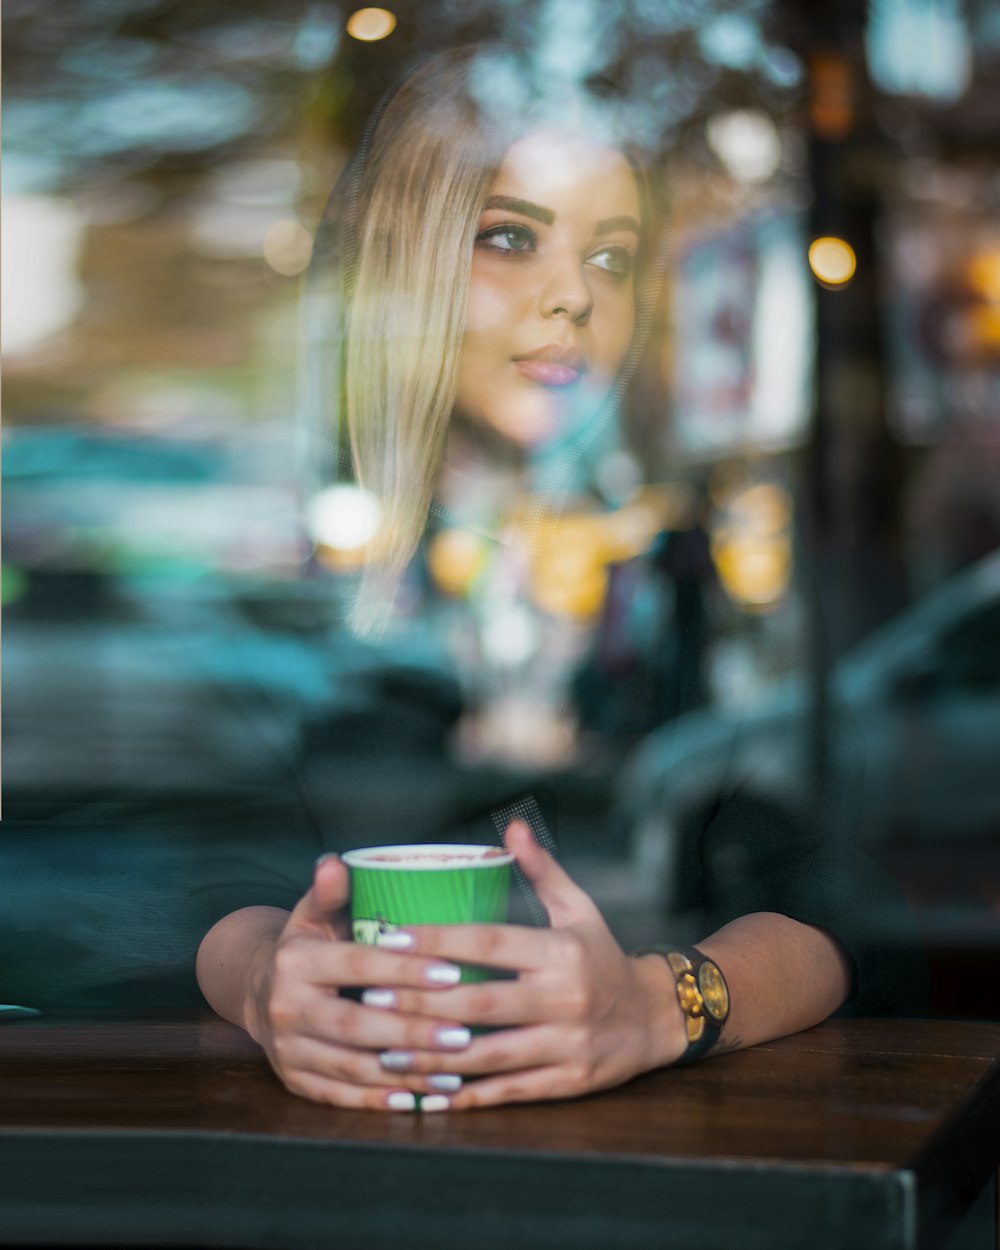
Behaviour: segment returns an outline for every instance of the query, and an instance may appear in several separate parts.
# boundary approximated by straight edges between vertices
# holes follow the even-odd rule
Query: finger
[[[572,1053],[565,1044],[565,1034],[553,1026],[542,1025],[528,1028],[503,1030],[476,1037],[466,1049],[446,1056],[437,1051],[415,1050],[409,1053],[407,1066],[393,1069],[413,1074],[431,1074],[445,1071],[464,1077],[491,1077],[500,1073],[522,1071],[564,1062],[567,1053]]]
[[[412,1065],[410,1052],[394,1050],[379,1052],[364,1051],[335,1046],[310,1038],[298,1038],[293,1046],[287,1047],[287,1056],[274,1055],[281,1073],[308,1072],[327,1079],[357,1086],[374,1086],[388,1088],[406,1088],[418,1093],[455,1092],[462,1087],[463,1078],[452,1070],[450,1058],[438,1054],[435,1062],[418,1071]],[[406,1062],[397,1061],[401,1055]]]
[[[346,866],[336,855],[327,855],[317,860],[311,887],[303,896],[292,911],[286,924],[285,932],[317,932],[327,935],[331,934],[334,917],[346,907],[350,894],[349,874]]]
[[[445,993],[380,987],[365,991],[361,999],[365,1005],[410,1016],[450,1017],[470,1025],[505,1026],[538,1024],[566,1017],[573,1009],[572,987],[567,983],[554,985],[527,977],[514,980],[501,980],[461,985]]]
[[[580,1096],[588,1091],[578,1084],[574,1073],[561,1066],[552,1065],[498,1075],[467,1083],[451,1098],[451,1108],[455,1110],[487,1107],[507,1104],[557,1100]]]
[[[287,1089],[294,1094],[316,1102],[346,1108],[413,1113],[417,1108],[417,1099],[414,1092],[398,1084],[392,1089],[375,1086],[358,1086],[326,1077],[320,1073],[298,1071],[281,1078]]]
[[[472,1039],[469,1029],[457,1019],[445,1017],[412,1016],[365,1007],[341,998],[332,999],[324,995],[313,995],[276,1036],[276,1048],[286,1036],[293,1047],[297,1038],[309,1038],[322,1044],[349,1047],[354,1052],[370,1054],[383,1049],[436,1051],[445,1056],[466,1048]]]
[[[565,927],[600,916],[598,909],[589,896],[572,879],[556,860],[538,844],[528,825],[519,819],[508,826],[504,836],[507,847],[515,856],[519,868],[547,911],[553,927]]]
[[[432,955],[403,955],[363,944],[320,938],[313,934],[282,941],[274,956],[278,993],[284,984],[291,987],[304,983],[330,990],[342,988],[377,985],[438,990],[454,987],[459,981],[462,970],[455,964]]]
[[[551,966],[563,950],[566,936],[551,930],[511,924],[471,924],[467,925],[423,925],[395,931],[383,938],[381,944],[427,956],[514,971],[536,971]]]

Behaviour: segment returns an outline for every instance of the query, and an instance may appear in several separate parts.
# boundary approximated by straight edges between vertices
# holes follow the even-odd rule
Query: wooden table
[[[310,1104],[285,1092],[244,1034],[214,1019],[202,1021],[94,1023],[20,1022],[0,1027],[0,1243],[7,1245],[126,1245],[361,1250],[515,1250],[682,1247],[686,1250],[875,1247],[996,1246],[996,1180],[1000,1146],[1000,1024],[837,1020],[795,1037],[682,1070],[656,1073],[616,1091],[573,1102],[429,1116],[341,1111]]]

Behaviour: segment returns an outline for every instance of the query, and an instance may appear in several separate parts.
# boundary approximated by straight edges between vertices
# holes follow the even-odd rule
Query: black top
[[[534,789],[535,778],[502,770],[460,768],[446,747],[461,706],[455,682],[443,671],[361,646],[337,631],[329,637],[331,679],[323,690],[303,668],[305,698],[293,696],[290,676],[303,661],[306,645],[256,634],[206,632],[202,621],[187,635],[176,625],[130,633],[127,665],[102,630],[76,635],[74,664],[58,674],[57,703],[45,702],[46,667],[30,664],[31,638],[15,620],[7,629],[7,732],[11,745],[0,847],[0,1000],[55,1012],[173,1010],[204,1005],[193,974],[197,947],[206,930],[227,912],[253,904],[291,908],[309,884],[315,858],[325,850],[423,840],[496,840],[496,811]],[[684,836],[673,905],[697,917],[701,937],[734,916],[769,909],[835,933],[854,962],[857,984],[850,1010],[918,1014],[922,1008],[921,972],[908,923],[893,886],[869,859],[854,849],[836,796],[781,819],[755,802],[744,778],[727,781]],[[572,828],[554,832],[571,848]]]

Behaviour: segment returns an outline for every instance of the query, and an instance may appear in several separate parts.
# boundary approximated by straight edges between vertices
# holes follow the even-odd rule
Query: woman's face
[[[621,152],[574,137],[545,132],[530,135],[509,147],[480,218],[473,257],[467,318],[457,392],[457,409],[467,419],[485,425],[519,447],[530,448],[575,429],[604,399],[622,364],[633,333],[635,317],[635,262],[640,240],[640,198],[634,174]]]

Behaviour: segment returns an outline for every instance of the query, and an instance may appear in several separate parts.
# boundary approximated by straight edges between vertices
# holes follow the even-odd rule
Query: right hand
[[[449,1075],[448,1057],[469,1045],[469,1031],[457,1020],[385,1010],[384,995],[398,988],[447,989],[459,973],[456,966],[433,958],[394,952],[352,942],[349,937],[349,874],[343,862],[332,856],[318,861],[312,886],[294,908],[255,981],[245,1013],[248,1031],[264,1048],[272,1067],[290,1092],[318,1101],[346,1107],[412,1111],[413,1091],[427,1095],[457,1088],[460,1079]],[[441,1056],[440,1076],[392,1073],[381,1066],[379,1053],[416,1051],[437,1051]],[[381,987],[383,1006],[368,1006],[338,994],[343,987]],[[444,1107],[447,1098],[434,1100]]]

